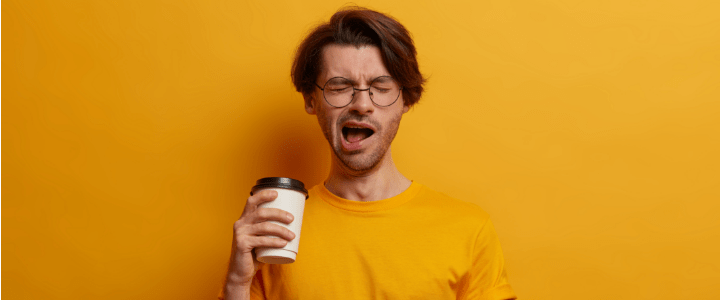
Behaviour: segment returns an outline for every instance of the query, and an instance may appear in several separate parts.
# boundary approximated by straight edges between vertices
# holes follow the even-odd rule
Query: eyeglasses
[[[323,91],[323,95],[327,103],[331,106],[337,108],[341,108],[350,104],[353,100],[356,92],[369,91],[370,98],[374,105],[381,107],[386,107],[395,103],[399,97],[400,93],[403,88],[399,86],[397,82],[390,76],[381,76],[372,80],[368,89],[359,89],[354,87],[352,81],[346,78],[340,77],[335,77],[330,79],[325,83],[324,87],[320,87],[316,82],[315,85]]]

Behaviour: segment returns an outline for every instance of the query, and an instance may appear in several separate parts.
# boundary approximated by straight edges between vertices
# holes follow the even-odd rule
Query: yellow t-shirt
[[[305,206],[298,253],[296,262],[284,265],[262,264],[252,283],[252,299],[508,299],[515,299],[515,295],[507,280],[501,248],[488,214],[476,205],[454,199],[413,182],[407,190],[392,198],[369,202],[354,201],[341,198],[331,193],[321,184],[311,189]]]

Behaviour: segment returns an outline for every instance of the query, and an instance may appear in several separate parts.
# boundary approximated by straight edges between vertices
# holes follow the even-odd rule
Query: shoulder
[[[318,197],[320,193],[321,187],[319,183],[318,185],[314,185],[312,188],[308,189],[308,199]]]
[[[429,210],[434,214],[443,217],[455,220],[461,222],[470,222],[477,226],[481,226],[489,220],[489,214],[478,205],[474,203],[469,202],[455,198],[429,188],[423,185],[422,188],[416,197],[415,201],[413,201],[415,206]]]

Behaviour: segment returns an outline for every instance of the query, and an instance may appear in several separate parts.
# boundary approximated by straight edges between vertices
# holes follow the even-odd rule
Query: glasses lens
[[[329,104],[336,107],[340,107],[344,106],[348,104],[352,101],[353,93],[353,88],[352,84],[349,80],[344,78],[337,77],[329,80],[325,85],[323,93],[326,100]]]
[[[400,92],[400,88],[396,81],[392,79],[392,77],[387,76],[383,76],[375,79],[371,84],[370,90],[372,99],[375,104],[379,106],[388,106],[394,103],[399,97]]]
[[[352,81],[348,79],[340,77],[335,77],[327,81],[323,89],[323,94],[327,102],[334,107],[343,107],[352,102],[355,91]],[[401,89],[395,80],[388,76],[382,76],[373,80],[370,85],[369,92],[370,97],[376,106],[388,106],[393,104],[399,97]]]

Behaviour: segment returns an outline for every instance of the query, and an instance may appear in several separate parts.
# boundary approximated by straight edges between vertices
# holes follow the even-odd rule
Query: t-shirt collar
[[[410,187],[401,193],[393,197],[385,199],[373,201],[358,201],[345,199],[335,195],[331,192],[322,184],[318,184],[319,197],[326,202],[331,205],[341,209],[358,212],[373,212],[387,210],[397,207],[406,203],[415,197],[421,189],[422,185],[413,181],[412,180]]]

